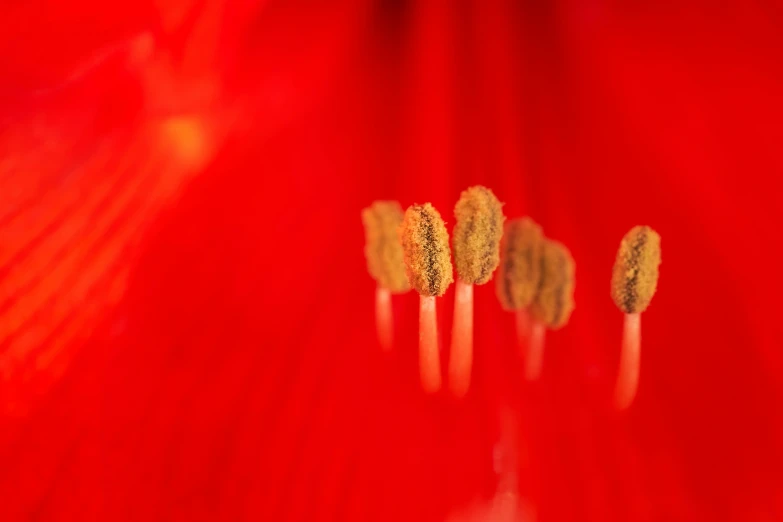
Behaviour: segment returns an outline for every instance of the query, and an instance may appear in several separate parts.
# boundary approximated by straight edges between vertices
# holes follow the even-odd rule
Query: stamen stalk
[[[378,339],[381,346],[384,351],[390,351],[393,345],[393,323],[392,318],[391,295],[390,291],[378,284],[376,292],[376,323]]]
[[[438,346],[436,301],[434,296],[420,295],[419,331],[419,360],[421,384],[425,392],[434,393],[440,390],[442,383],[441,378],[440,359]]]
[[[516,310],[515,315],[516,332],[519,350],[520,348],[520,353],[524,355],[526,353],[531,334],[531,322],[529,313],[526,308],[523,308]]]
[[[638,386],[640,363],[641,329],[641,314],[637,313],[625,314],[624,323],[622,347],[617,385],[615,391],[615,405],[620,410],[628,408],[634,400]]]
[[[546,327],[541,321],[535,320],[532,323],[530,338],[526,358],[525,375],[527,380],[532,381],[538,379],[542,371],[543,355],[544,348]]]
[[[452,393],[458,397],[464,397],[470,385],[473,354],[473,285],[462,281],[458,279],[456,283],[455,300],[451,349],[449,365],[449,380]]]

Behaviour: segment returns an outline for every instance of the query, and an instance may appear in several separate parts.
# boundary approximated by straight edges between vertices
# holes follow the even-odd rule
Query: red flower
[[[777,269],[781,122],[780,13],[738,2],[728,6],[622,6],[596,2],[533,6],[504,2],[340,2],[327,7],[304,2],[224,5],[206,0],[117,8],[84,2],[65,8],[48,3],[1,6],[0,225],[0,502],[3,520],[433,520],[485,516],[497,491],[516,492],[525,520],[775,520],[783,516],[782,340],[776,314],[783,281]],[[568,245],[577,263],[576,309],[567,328],[548,337],[541,381],[527,385],[513,338],[513,316],[500,310],[491,285],[476,287],[475,358],[471,390],[463,400],[421,393],[416,366],[417,299],[411,294],[394,297],[396,347],[382,353],[375,338],[372,279],[366,274],[359,210],[375,199],[434,203],[450,224],[459,191],[478,182],[493,189],[508,216],[533,215],[549,235]],[[634,407],[620,415],[611,406],[623,319],[609,298],[609,278],[619,239],[633,224],[650,224],[662,235],[663,261],[658,293],[645,316],[641,382]],[[450,290],[438,310],[447,347],[453,296]]]

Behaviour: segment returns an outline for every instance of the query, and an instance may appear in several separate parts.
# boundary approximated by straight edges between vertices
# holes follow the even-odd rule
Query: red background
[[[38,244],[67,233],[47,201],[67,192],[89,195],[100,182],[130,182],[151,164],[150,181],[167,172],[137,140],[150,126],[172,114],[198,114],[210,129],[211,156],[156,208],[130,202],[76,268],[59,272],[57,255],[25,290],[4,292],[0,318],[8,323],[40,282],[55,288],[27,321],[1,339],[3,416],[0,420],[0,508],[6,520],[439,520],[492,497],[496,486],[491,454],[508,418],[517,424],[519,491],[541,520],[777,520],[783,517],[783,385],[779,252],[783,40],[779,7],[750,3],[632,6],[601,2],[341,2],[327,8],[305,2],[237,3],[216,11],[209,1],[181,6],[156,3],[117,14],[108,8],[79,2],[56,31],[35,13],[53,6],[10,6],[7,25],[29,28],[0,38],[6,111],[0,139],[8,165],[0,167],[0,197],[8,199],[0,225],[6,247],[0,282],[9,289]],[[548,335],[542,379],[525,384],[513,335],[513,316],[500,310],[492,284],[476,289],[474,385],[464,401],[420,392],[416,364],[417,296],[394,297],[396,349],[384,355],[375,341],[373,283],[365,269],[360,210],[375,199],[397,199],[404,205],[431,200],[450,225],[459,191],[478,182],[494,189],[509,218],[529,214],[571,249],[577,264],[576,309],[566,329]],[[620,237],[634,224],[651,224],[663,237],[660,288],[643,319],[642,373],[636,404],[622,415],[609,406],[619,355],[622,316],[609,299],[609,274]],[[57,343],[65,328],[111,287],[120,270],[95,260],[118,236],[129,274],[119,298],[89,316],[90,334]],[[139,65],[125,61],[128,37],[151,34],[155,49]],[[13,222],[37,212],[52,219],[41,236],[11,234]],[[448,347],[453,299],[453,289],[438,303],[443,345]],[[61,362],[56,372],[34,355],[50,346]],[[70,273],[94,273],[94,283],[82,295]],[[73,73],[106,47],[117,49],[74,78]],[[57,305],[70,311],[54,327],[44,318]],[[135,216],[133,241],[115,231]],[[63,254],[84,240],[78,232],[64,242]],[[15,343],[44,329],[40,343]],[[106,161],[89,162],[109,143]],[[104,28],[91,32],[87,14]],[[130,159],[126,170],[116,169],[118,158]],[[57,154],[40,149],[54,142]]]

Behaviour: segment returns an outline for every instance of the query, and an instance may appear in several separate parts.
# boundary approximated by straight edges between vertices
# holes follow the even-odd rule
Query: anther
[[[390,350],[393,344],[393,319],[391,303],[391,293],[403,293],[410,289],[403,262],[403,252],[398,230],[403,220],[403,212],[400,204],[395,201],[376,201],[369,207],[362,210],[362,220],[364,224],[366,240],[365,252],[369,273],[377,281],[376,298],[376,324],[379,341],[383,349]]]
[[[534,380],[539,376],[542,368],[545,327],[554,330],[559,329],[566,325],[574,308],[575,263],[568,249],[562,243],[545,239],[543,245],[541,259],[541,273],[538,291],[530,309],[533,320],[532,329],[526,366],[526,376],[528,380]]]
[[[421,383],[426,392],[437,392],[441,386],[440,359],[438,344],[436,306],[435,297],[442,296],[453,281],[453,270],[450,257],[449,240],[445,225],[438,211],[429,202],[422,205],[413,205],[406,210],[400,230],[407,277],[412,286],[420,295],[420,327],[419,360]]]
[[[456,222],[453,234],[453,244],[457,277],[452,337],[449,365],[449,381],[452,392],[459,397],[464,396],[470,384],[473,355],[473,285],[482,285],[489,281],[499,262],[499,246],[503,230],[504,217],[502,211],[502,205],[489,188],[481,186],[474,186],[462,192],[461,196],[455,207]]]
[[[641,331],[641,314],[649,305],[656,290],[661,260],[660,236],[649,226],[635,226],[622,238],[613,269],[611,284],[611,296],[618,308],[625,313],[622,346],[617,384],[615,390],[615,404],[618,409],[625,409],[632,403],[637,391],[640,367]]]
[[[515,312],[517,340],[519,347],[526,359],[530,348],[531,330],[531,321],[528,308],[537,294],[541,273],[541,259],[544,237],[541,227],[528,217],[512,219],[506,224],[501,246],[501,260],[496,279],[496,293],[503,309]]]

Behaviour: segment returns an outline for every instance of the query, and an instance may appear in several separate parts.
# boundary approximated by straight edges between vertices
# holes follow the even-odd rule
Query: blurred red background
[[[0,6],[0,458],[1,520],[435,520],[472,515],[495,494],[499,478],[492,465],[497,442],[510,438],[526,521],[780,520],[783,516],[783,337],[777,315],[783,284],[779,264],[783,32],[783,12],[775,3],[672,3],[459,1],[215,2],[208,0],[107,5],[81,0],[67,6],[43,0]],[[472,388],[465,400],[420,392],[416,363],[417,296],[394,297],[397,344],[391,354],[382,353],[375,338],[373,282],[365,270],[360,210],[375,199],[397,199],[404,205],[431,200],[450,225],[459,191],[478,182],[494,189],[509,217],[531,215],[571,250],[577,262],[576,309],[567,328],[548,335],[542,379],[524,383],[510,315],[500,310],[492,284],[476,289],[476,355]],[[620,237],[634,224],[651,224],[664,238],[659,291],[644,317],[641,380],[636,403],[624,414],[610,408],[623,320],[608,295],[611,267]],[[453,289],[438,304],[444,346],[448,346],[453,299]]]

